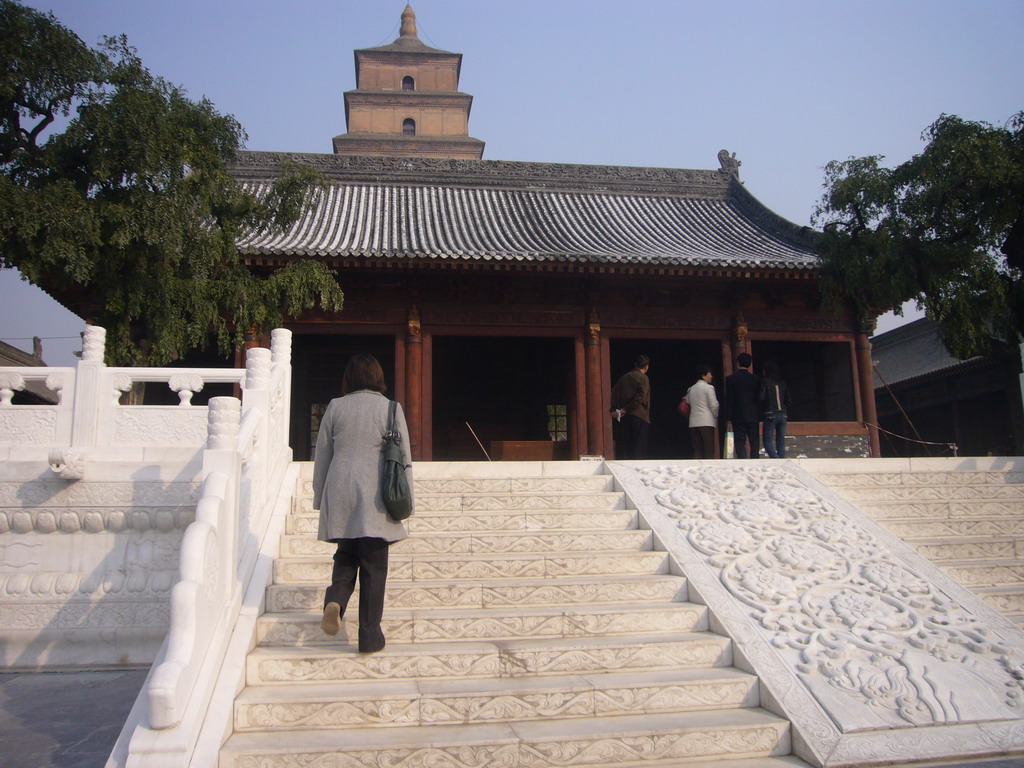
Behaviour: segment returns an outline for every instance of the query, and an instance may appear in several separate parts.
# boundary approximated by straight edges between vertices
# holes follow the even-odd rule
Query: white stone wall
[[[67,480],[60,478],[44,460],[17,460],[18,448],[0,450],[9,455],[0,467],[0,662],[7,668],[29,668],[74,665],[131,665],[152,663],[167,631],[170,589],[177,577],[180,541],[184,530],[194,517],[201,466],[196,459],[155,462],[138,451],[136,460],[124,457],[114,461],[90,460],[87,479]]]

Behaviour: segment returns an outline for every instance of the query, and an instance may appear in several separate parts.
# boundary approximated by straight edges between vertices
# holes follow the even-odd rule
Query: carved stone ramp
[[[1019,624],[1024,624],[1024,461],[1019,459],[979,458],[975,459],[886,459],[861,463],[824,462],[807,466],[821,479],[964,586],[977,593],[986,603]]]
[[[793,754],[817,766],[840,767],[908,764],[1024,755],[1024,632],[818,478],[886,467],[880,460],[843,460],[620,462],[608,466],[658,543],[686,575],[689,599],[708,605],[712,628],[731,637],[736,664],[758,675],[763,705],[791,720]],[[974,460],[960,460],[945,469],[989,471]],[[1024,459],[1002,460],[1019,472]]]
[[[389,644],[380,654],[360,655],[354,647],[356,594],[338,637],[325,637],[319,627],[323,590],[329,579],[331,547],[315,541],[316,515],[310,508],[309,467],[305,467],[253,647],[247,659],[246,685],[235,701],[234,730],[220,752],[220,768],[439,766],[446,768],[512,768],[681,766],[715,768],[783,768],[806,765],[791,756],[789,722],[761,708],[758,678],[733,666],[732,642],[709,630],[707,607],[688,601],[687,581],[645,528],[600,461],[538,463],[423,464],[415,466],[416,514],[407,522],[410,538],[393,546],[383,628]]]

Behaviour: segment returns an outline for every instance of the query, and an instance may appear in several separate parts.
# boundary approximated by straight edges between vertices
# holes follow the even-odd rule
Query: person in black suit
[[[759,428],[760,415],[756,400],[761,379],[752,373],[752,356],[745,352],[737,356],[737,371],[726,378],[726,418],[731,422],[734,440],[735,458],[740,459],[759,457]]]

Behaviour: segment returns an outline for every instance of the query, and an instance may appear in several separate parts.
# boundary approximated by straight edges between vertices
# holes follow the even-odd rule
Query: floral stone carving
[[[689,555],[709,569],[771,647],[792,670],[842,733],[988,721],[1018,721],[1024,712],[1024,671],[1021,639],[1009,623],[994,622],[967,592],[939,577],[897,541],[884,539],[884,532],[851,515],[786,468],[761,461],[761,465],[712,463],[614,469],[618,476],[633,471],[693,550]]]

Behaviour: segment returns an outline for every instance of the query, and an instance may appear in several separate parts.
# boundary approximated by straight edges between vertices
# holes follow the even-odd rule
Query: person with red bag
[[[715,459],[715,431],[719,410],[719,403],[714,388],[711,384],[713,377],[710,365],[699,364],[695,367],[698,379],[687,391],[683,401],[689,404],[689,427],[694,459]]]

